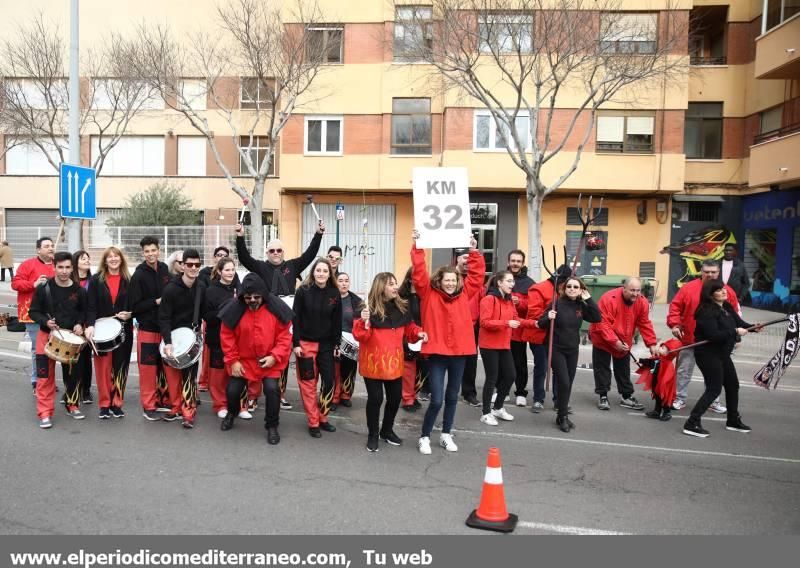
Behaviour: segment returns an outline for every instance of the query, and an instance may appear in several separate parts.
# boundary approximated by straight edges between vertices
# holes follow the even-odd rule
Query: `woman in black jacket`
[[[210,284],[206,292],[203,313],[203,319],[206,325],[205,330],[205,347],[206,351],[204,355],[208,360],[208,384],[214,413],[220,418],[225,418],[228,412],[226,392],[228,377],[225,371],[224,358],[220,342],[220,320],[218,316],[219,311],[227,302],[236,297],[236,265],[233,259],[225,257],[217,261],[212,269],[210,277]],[[253,418],[245,409],[239,416],[245,418]]]
[[[744,424],[738,411],[738,395],[739,383],[735,367],[730,356],[738,339],[747,334],[751,325],[742,320],[727,300],[728,295],[722,280],[709,280],[704,283],[701,292],[701,300],[695,313],[696,326],[695,333],[695,340],[708,342],[694,348],[695,360],[704,377],[705,391],[695,405],[683,429],[684,434],[704,438],[709,436],[709,432],[701,427],[701,418],[711,404],[720,394],[724,386],[727,408],[726,428],[733,431],[750,432],[750,428]]]
[[[102,254],[97,273],[90,278],[88,289],[87,327],[85,333],[87,339],[93,339],[95,335],[95,325],[98,318],[115,318],[121,322],[125,340],[111,352],[98,354],[94,358],[94,366],[98,393],[99,419],[124,418],[123,403],[133,343],[133,334],[132,313],[129,298],[130,275],[125,257],[121,250],[115,247],[108,247]]]
[[[550,362],[555,382],[553,391],[558,392],[556,424],[562,432],[568,433],[575,426],[568,417],[569,400],[571,393],[571,387],[575,377],[579,353],[580,329],[583,322],[596,323],[601,322],[601,315],[597,306],[580,278],[571,277],[565,282],[563,291],[553,308],[553,303],[537,322],[539,328],[549,328],[550,320],[554,320],[552,357]]]

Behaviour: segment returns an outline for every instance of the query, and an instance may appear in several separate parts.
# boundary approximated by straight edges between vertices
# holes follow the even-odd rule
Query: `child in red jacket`
[[[359,367],[364,380],[368,396],[366,411],[368,431],[367,451],[379,452],[379,439],[397,447],[403,442],[393,431],[394,420],[402,399],[402,378],[404,365],[403,339],[414,343],[418,338],[427,341],[427,334],[413,322],[407,301],[398,296],[398,281],[392,273],[385,272],[377,274],[369,291],[367,307],[361,311],[361,318],[353,322],[353,335],[359,342]],[[378,429],[380,411],[384,389],[386,393],[386,404],[382,426]]]
[[[517,310],[511,295],[515,282],[513,274],[504,270],[496,273],[490,280],[487,293],[480,303],[480,319],[479,346],[485,370],[485,379],[482,396],[483,413],[480,419],[483,423],[494,426],[498,425],[497,418],[510,422],[514,417],[503,406],[504,400],[516,378],[516,373],[511,347],[512,332],[523,325],[517,317]],[[496,385],[497,391],[493,409],[491,409],[491,398]],[[528,328],[533,326],[532,320],[523,320]]]

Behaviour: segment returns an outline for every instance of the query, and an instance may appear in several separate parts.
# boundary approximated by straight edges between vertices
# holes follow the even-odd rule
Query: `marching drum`
[[[288,295],[286,296],[280,296],[280,298],[283,302],[287,304],[289,308],[293,309],[293,307],[294,295]]]
[[[189,367],[198,361],[202,353],[202,346],[203,342],[202,335],[187,327],[175,328],[171,333],[173,352],[173,357],[166,357],[164,350],[165,344],[162,338],[159,348],[161,356],[165,363],[174,368],[179,369],[184,369]]]
[[[48,341],[44,349],[45,355],[55,361],[70,365],[77,362],[81,350],[87,344],[84,338],[66,330],[55,330],[50,333]]]
[[[125,339],[125,334],[122,322],[113,317],[105,317],[96,320],[93,339],[97,352],[102,353],[107,353],[112,351],[124,343]]]
[[[359,346],[352,333],[342,331],[339,348],[341,355],[353,360],[358,360]]]

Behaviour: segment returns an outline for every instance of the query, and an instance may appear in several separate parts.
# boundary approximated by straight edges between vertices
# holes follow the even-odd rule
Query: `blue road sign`
[[[60,186],[59,190],[60,214],[62,218],[91,219],[96,219],[96,171],[92,168],[60,163]]]

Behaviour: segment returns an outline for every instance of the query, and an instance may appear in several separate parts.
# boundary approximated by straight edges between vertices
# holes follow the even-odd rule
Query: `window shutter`
[[[623,142],[624,136],[624,117],[614,117],[603,116],[598,117],[597,126],[597,142]]]
[[[636,117],[627,117],[627,133],[630,135],[652,135],[654,131],[654,117]]]

